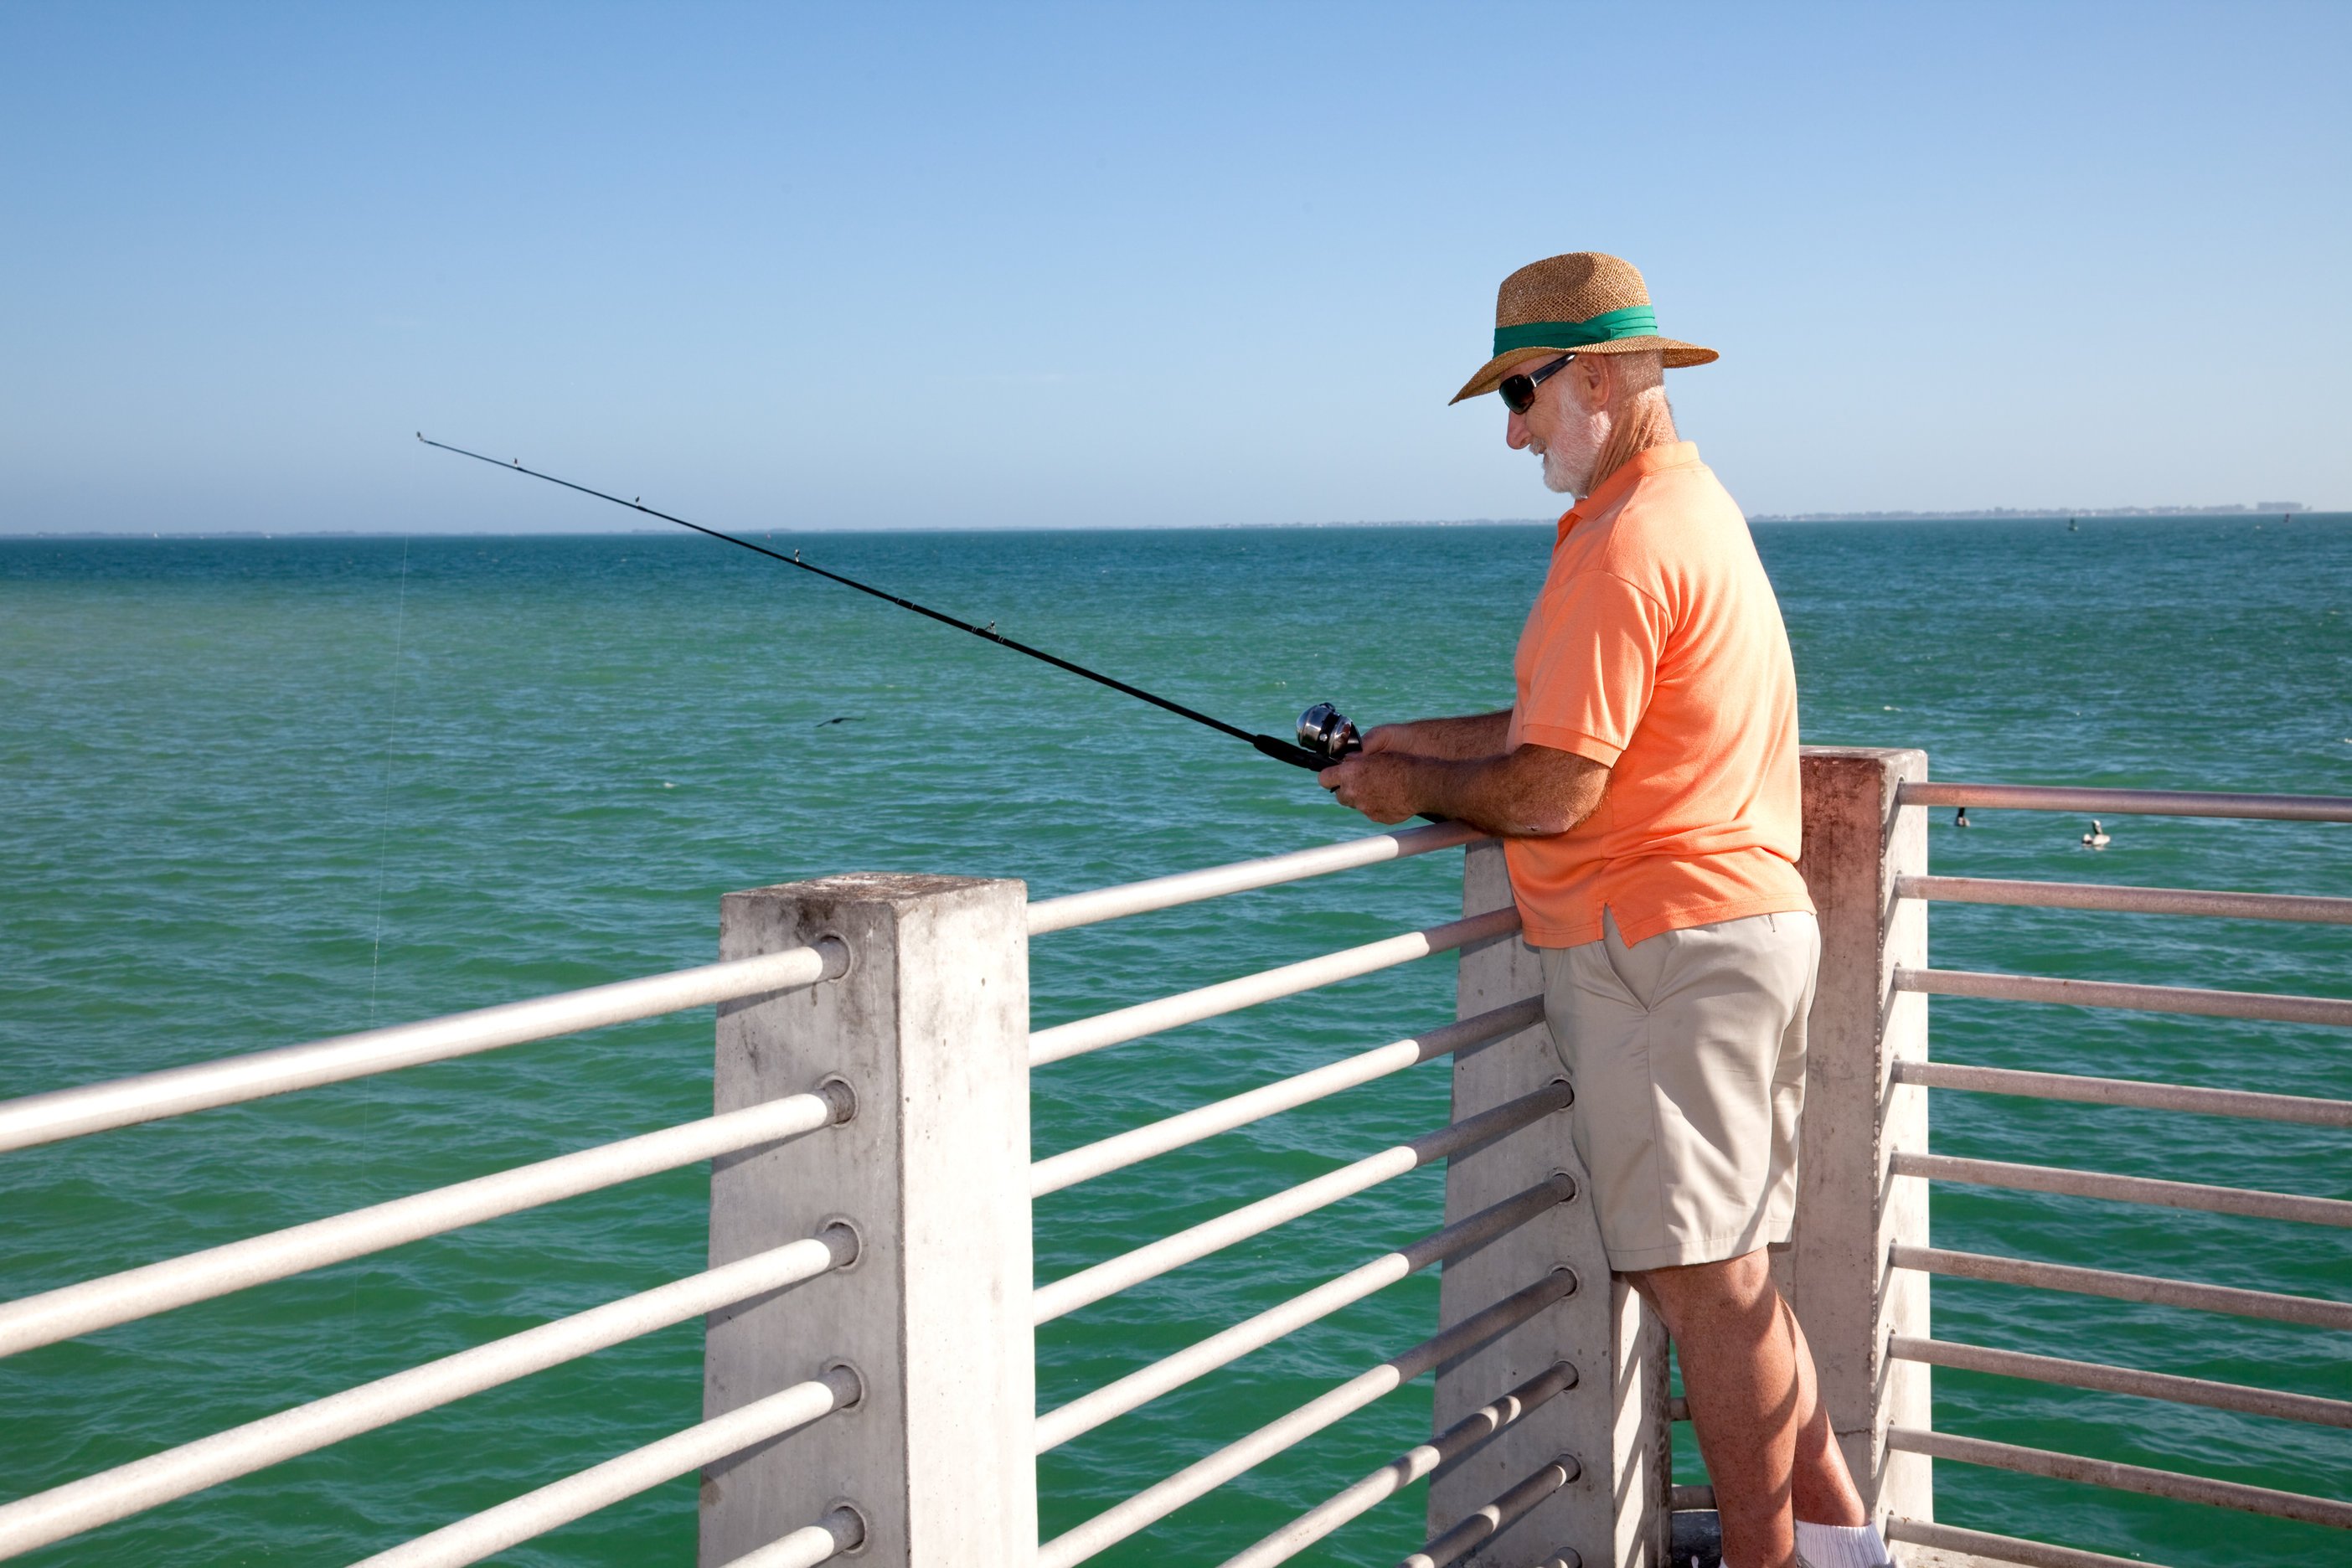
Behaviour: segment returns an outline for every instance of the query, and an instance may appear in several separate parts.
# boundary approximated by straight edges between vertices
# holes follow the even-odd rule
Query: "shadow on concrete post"
[[[1820,915],[1823,957],[1809,1026],[1807,1082],[1793,1247],[1775,1259],[1775,1275],[1807,1332],[1833,1428],[1874,1519],[1933,1520],[1932,1468],[1925,1456],[1887,1450],[1888,1426],[1930,1427],[1930,1367],[1889,1359],[1890,1336],[1928,1337],[1928,1278],[1888,1268],[1893,1246],[1928,1244],[1927,1183],[1889,1174],[1894,1153],[1927,1151],[1927,1089],[1891,1082],[1893,1062],[1927,1057],[1927,997],[1892,989],[1894,969],[1927,965],[1927,903],[1894,898],[1895,878],[1927,872],[1927,810],[1895,806],[1898,785],[1927,778],[1927,753],[1914,749],[1806,747],[1802,754],[1804,851],[1800,863]]]
[[[837,936],[853,954],[848,973],[822,986],[721,1006],[718,1022],[716,1105],[720,1113],[841,1080],[856,1098],[854,1116],[819,1135],[716,1161],[712,1177],[709,1262],[721,1265],[847,1221],[860,1237],[856,1263],[794,1289],[713,1314],[707,1323],[705,1415],[714,1417],[846,1362],[863,1382],[859,1404],[706,1469],[701,1487],[699,1563],[715,1568],[850,1503],[866,1521],[859,1563],[930,1568],[1000,1568],[1034,1556],[1035,1526],[1025,889],[1020,881],[854,874],[730,894],[722,901],[720,953],[730,960]]]
[[[1663,1568],[1668,1539],[1665,1342],[1662,1328],[1632,1291],[1611,1279],[1582,1168],[1563,1111],[1448,1163],[1445,1218],[1451,1223],[1565,1170],[1578,1182],[1579,1195],[1489,1247],[1447,1263],[1441,1279],[1441,1326],[1454,1324],[1563,1265],[1576,1271],[1579,1289],[1491,1344],[1439,1370],[1434,1426],[1439,1431],[1559,1361],[1575,1367],[1577,1384],[1432,1477],[1428,1516],[1431,1538],[1445,1531],[1564,1453],[1577,1458],[1581,1474],[1489,1541],[1468,1561],[1482,1568]],[[1541,1024],[1455,1058],[1452,1115],[1458,1121],[1566,1077],[1546,1026]],[[1457,985],[1457,1016],[1467,1017],[1542,992],[1536,952],[1515,936],[1463,955]],[[1464,913],[1476,915],[1512,901],[1501,847],[1490,842],[1472,846],[1465,854]]]

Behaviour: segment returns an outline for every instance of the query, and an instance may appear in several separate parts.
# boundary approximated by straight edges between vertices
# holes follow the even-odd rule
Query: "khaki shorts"
[[[1803,1099],[1807,1017],[1814,991],[1821,938],[1811,914],[1779,912],[1665,932],[1628,947],[1608,915],[1602,942],[1540,950],[1548,1025],[1575,1088],[1571,1136],[1591,1178],[1605,1252],[1618,1272],[1724,1260],[1788,1240],[1796,1190],[1798,1127]]]

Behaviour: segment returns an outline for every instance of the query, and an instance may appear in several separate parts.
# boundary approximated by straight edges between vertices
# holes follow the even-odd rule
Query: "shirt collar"
[[[1643,449],[1613,471],[1597,489],[1560,516],[1555,543],[1564,540],[1575,526],[1617,505],[1639,479],[1673,468],[1694,465],[1699,461],[1696,443],[1682,441]]]

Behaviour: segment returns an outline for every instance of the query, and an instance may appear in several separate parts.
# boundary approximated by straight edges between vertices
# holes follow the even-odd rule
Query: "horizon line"
[[[2322,520],[2352,516],[2352,509],[2338,510],[2290,503],[2264,508],[2233,505],[2200,508],[1991,509],[1746,514],[1750,524],[1989,522],[2055,520],[2135,521],[2264,520],[2278,517]],[[773,537],[778,534],[865,534],[1257,531],[1355,528],[1408,528],[1551,527],[1554,517],[1170,524],[1003,524],[740,529],[744,537]],[[147,540],[151,541],[321,539],[685,537],[673,528],[535,530],[452,529],[448,530],[42,530],[0,531],[0,541]]]

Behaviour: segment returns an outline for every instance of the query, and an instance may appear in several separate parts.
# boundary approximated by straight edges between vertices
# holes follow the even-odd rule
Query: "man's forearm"
[[[1510,710],[1475,715],[1430,719],[1379,727],[1380,750],[1407,752],[1428,758],[1464,760],[1498,756],[1506,751]]]
[[[1563,771],[1559,753],[1539,759],[1529,756],[1532,747],[1507,754],[1451,760],[1423,755],[1398,758],[1399,763],[1409,770],[1407,786],[1420,813],[1470,825],[1490,834],[1512,837],[1540,837],[1569,832],[1589,817],[1600,802],[1609,774],[1606,769],[1579,757]]]

